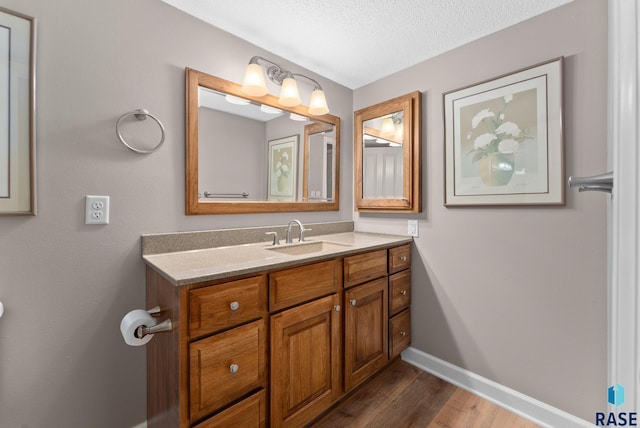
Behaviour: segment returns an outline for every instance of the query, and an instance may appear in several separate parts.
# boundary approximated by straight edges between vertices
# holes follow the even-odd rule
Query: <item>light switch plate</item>
[[[408,234],[413,237],[418,237],[419,233],[418,220],[408,220]]]

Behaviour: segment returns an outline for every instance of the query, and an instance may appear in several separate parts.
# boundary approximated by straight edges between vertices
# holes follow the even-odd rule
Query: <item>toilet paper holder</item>
[[[161,332],[172,331],[172,322],[169,318],[164,321],[160,323],[153,326],[148,327],[143,325],[138,326],[135,331],[134,334],[136,338],[141,339],[149,334],[153,334]],[[161,311],[160,306],[156,306],[146,311],[153,317],[158,317],[161,315]]]

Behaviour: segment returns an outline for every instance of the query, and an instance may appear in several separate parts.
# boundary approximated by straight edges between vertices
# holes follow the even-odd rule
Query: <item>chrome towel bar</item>
[[[204,197],[209,198],[247,198],[249,197],[249,193],[245,192],[241,193],[213,193],[205,191],[204,193]]]

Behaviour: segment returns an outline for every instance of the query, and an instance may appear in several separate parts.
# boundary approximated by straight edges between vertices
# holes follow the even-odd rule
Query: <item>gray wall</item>
[[[126,346],[118,331],[121,318],[130,310],[144,306],[144,268],[140,255],[140,235],[149,233],[282,224],[295,216],[305,222],[352,220],[352,196],[349,190],[342,193],[340,212],[221,216],[184,216],[184,67],[190,67],[239,82],[251,55],[262,55],[289,67],[289,63],[211,27],[157,0],[57,0],[2,0],[3,6],[38,18],[37,117],[37,176],[39,211],[38,217],[0,217],[0,299],[7,309],[0,321],[0,426],[10,428],[132,427],[145,421],[145,349]],[[116,140],[114,126],[120,114],[143,106],[163,121],[167,131],[166,143],[157,153],[144,156],[129,151]],[[321,81],[334,114],[343,118],[343,159],[342,186],[352,188],[352,91],[296,66],[290,67]],[[104,226],[84,225],[84,195],[111,195],[111,224]],[[303,99],[308,99],[311,88],[300,84]],[[149,138],[157,139],[157,130],[149,125]]]
[[[564,55],[564,122],[566,175],[583,176],[606,172],[607,68],[607,2],[602,0],[580,0],[449,52],[355,91],[354,110],[416,90],[423,91],[423,177],[424,212],[415,217],[360,214],[356,219],[356,230],[385,230],[391,233],[407,233],[406,218],[419,218],[420,236],[415,241],[413,304],[413,347],[588,420],[606,407],[606,206],[608,195],[567,190],[566,207],[477,208],[447,208],[443,207],[444,143],[443,93]]]

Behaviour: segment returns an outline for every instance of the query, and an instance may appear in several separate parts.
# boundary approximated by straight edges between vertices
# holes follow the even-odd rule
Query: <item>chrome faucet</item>
[[[302,223],[298,220],[296,219],[292,219],[288,224],[286,234],[286,243],[292,243],[291,229],[294,224],[298,224],[300,231],[299,238],[299,242],[304,242],[304,232],[312,229],[305,229]]]

